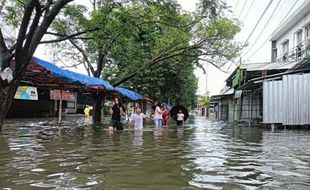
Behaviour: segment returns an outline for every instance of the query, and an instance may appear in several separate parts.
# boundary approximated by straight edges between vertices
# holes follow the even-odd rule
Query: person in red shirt
[[[170,117],[170,113],[167,107],[164,105],[162,110],[163,124],[164,126],[168,126],[169,125]]]

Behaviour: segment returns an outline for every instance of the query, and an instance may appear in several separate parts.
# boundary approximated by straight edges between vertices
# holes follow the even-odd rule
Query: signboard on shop
[[[37,89],[36,87],[26,86],[18,86],[18,87],[15,94],[14,99],[27,100],[38,100],[38,94]]]
[[[76,100],[76,98],[75,93],[67,91],[62,91],[62,92],[59,90],[50,90],[50,99],[53,100],[59,100],[63,99],[61,100],[66,101],[75,102]]]

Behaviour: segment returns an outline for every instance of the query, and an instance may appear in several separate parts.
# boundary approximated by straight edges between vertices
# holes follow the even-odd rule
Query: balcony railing
[[[290,62],[299,61],[305,58],[306,57],[310,56],[310,39],[309,39],[305,41],[304,41],[298,45],[293,48],[289,50],[290,51],[277,57],[277,59],[272,62]]]

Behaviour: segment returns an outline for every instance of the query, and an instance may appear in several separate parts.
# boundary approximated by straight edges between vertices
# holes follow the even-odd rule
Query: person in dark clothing
[[[121,115],[125,115],[125,108],[121,102],[119,98],[116,97],[114,103],[112,107],[110,107],[110,114],[112,115],[109,127],[109,131],[119,130],[123,130],[123,127],[121,121]]]

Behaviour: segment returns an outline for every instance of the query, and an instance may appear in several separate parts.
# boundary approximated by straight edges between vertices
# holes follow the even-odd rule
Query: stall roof
[[[58,67],[54,64],[38,58],[37,57],[33,57],[32,61],[27,67],[23,80],[32,82],[38,85],[47,86],[52,86],[56,87],[60,85],[73,89],[74,88],[78,88],[82,87],[87,88],[103,89],[117,92],[127,97],[132,100],[136,100],[143,99],[143,96],[133,91],[124,88],[118,87],[114,88],[110,83],[99,78],[92,77],[82,74],[74,72],[64,69]]]
[[[70,84],[86,87],[102,87],[107,90],[114,90],[113,86],[108,82],[101,79],[88,76],[83,74],[77,73],[57,67],[56,65],[43,60],[35,57],[33,57],[32,61],[47,70],[50,71],[52,77],[63,80]],[[27,70],[39,70],[43,68],[40,68],[36,67],[36,65],[31,65],[31,63]]]
[[[137,100],[144,99],[142,98],[144,97],[139,94],[133,91],[120,87],[116,87],[115,90],[124,96],[125,96],[132,100]]]

